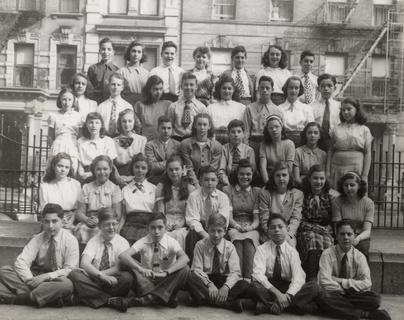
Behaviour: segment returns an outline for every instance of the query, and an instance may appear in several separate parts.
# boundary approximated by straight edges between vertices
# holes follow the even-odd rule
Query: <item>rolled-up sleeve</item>
[[[40,241],[38,237],[34,237],[24,248],[20,255],[17,258],[14,264],[14,268],[18,276],[25,282],[33,278],[34,277],[30,269],[38,254],[40,246]]]
[[[189,196],[186,207],[186,222],[188,226],[189,226],[191,230],[195,230],[196,232],[200,232],[204,229],[200,221],[200,212],[202,208],[200,208],[200,205],[198,199],[198,194],[194,193],[193,193],[189,195]]]
[[[203,246],[202,242],[198,242],[195,246],[193,255],[194,253],[191,269],[191,271],[203,282],[205,286],[208,286],[211,282],[208,275],[204,272],[203,263]]]
[[[273,285],[269,282],[267,277],[266,274],[266,258],[267,254],[265,252],[265,247],[261,246],[259,247],[258,247],[254,257],[253,270],[252,278],[256,281],[258,282],[267,289],[269,289],[273,287]]]
[[[240,264],[238,255],[234,246],[229,250],[229,257],[228,261],[229,273],[226,279],[225,285],[230,289],[240,280],[241,276]]]
[[[298,252],[294,250],[290,252],[290,263],[292,274],[291,282],[287,291],[287,293],[288,293],[294,296],[302,287],[305,283],[306,275],[301,266],[301,263]]]
[[[334,279],[332,275],[333,271],[333,265],[337,263],[335,260],[336,258],[332,256],[328,250],[324,251],[320,258],[319,264],[318,281],[321,287],[326,290],[329,291],[343,291],[343,289],[340,284],[336,281]]]

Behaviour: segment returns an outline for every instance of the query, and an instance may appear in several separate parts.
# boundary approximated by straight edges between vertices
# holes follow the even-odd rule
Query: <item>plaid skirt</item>
[[[308,222],[301,222],[298,230],[297,237],[297,248],[299,252],[302,262],[303,263],[307,257],[308,251],[313,250],[322,250],[322,251],[326,249],[334,244],[334,240],[332,236],[332,226],[323,226],[316,224]]]
[[[121,234],[131,245],[135,242],[148,234],[148,226],[149,222],[150,212],[132,212],[127,214],[125,223],[121,230]]]

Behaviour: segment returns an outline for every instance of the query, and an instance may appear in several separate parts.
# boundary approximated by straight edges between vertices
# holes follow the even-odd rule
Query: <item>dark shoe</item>
[[[387,311],[382,309],[376,309],[378,310],[370,311],[369,314],[369,319],[374,320],[391,320],[391,318]]]
[[[231,303],[231,310],[235,311],[237,313],[242,313],[243,311],[243,304],[241,299],[237,299],[232,302]]]
[[[14,299],[15,301],[14,297],[4,297],[0,296],[0,304],[14,304]]]
[[[269,309],[269,313],[276,315],[280,315],[281,313],[281,307],[277,304],[279,303],[274,303],[274,305],[273,303]]]
[[[265,304],[260,301],[258,301],[255,308],[255,314],[258,315],[259,315],[263,313],[269,313],[269,309]]]
[[[128,299],[120,297],[112,297],[108,299],[107,306],[118,310],[123,313],[127,312],[128,304]]]
[[[154,301],[154,299],[152,295],[148,294],[148,295],[141,297],[132,297],[128,299],[128,307],[133,307],[151,305]]]
[[[177,308],[178,304],[177,298],[174,294],[173,296],[171,296],[169,300],[165,305],[170,308]]]

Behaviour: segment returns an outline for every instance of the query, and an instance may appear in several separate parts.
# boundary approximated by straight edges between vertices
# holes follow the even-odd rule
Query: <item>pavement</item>
[[[238,314],[227,310],[208,307],[188,307],[180,305],[175,309],[171,309],[163,307],[140,307],[128,309],[127,313],[120,313],[115,310],[107,308],[103,308],[95,310],[88,307],[83,306],[59,308],[37,308],[25,306],[4,305],[0,305],[0,320],[94,320],[92,319],[101,320],[168,320],[244,320],[253,318],[257,320],[270,319],[284,320],[288,319],[293,320],[297,320],[303,317],[290,314],[283,314],[279,316],[267,315],[269,314],[255,316],[251,311],[246,311],[242,314]],[[386,309],[390,314],[393,320],[402,320],[404,312],[404,296],[390,295],[382,295],[382,308]],[[305,315],[303,320],[333,319],[321,316]]]

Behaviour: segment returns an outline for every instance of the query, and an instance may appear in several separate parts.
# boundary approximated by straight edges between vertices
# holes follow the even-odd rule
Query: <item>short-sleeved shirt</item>
[[[331,135],[332,140],[335,151],[364,151],[366,147],[366,144],[371,143],[373,138],[371,132],[367,126],[356,123],[348,123],[344,122],[336,126],[332,132]]]
[[[164,65],[161,65],[154,68],[150,71],[149,76],[156,75],[160,77],[163,81],[163,92],[165,93],[169,93],[169,68],[171,68],[173,73],[176,90],[175,94],[179,95],[180,89],[180,79],[181,75],[184,71],[182,68],[176,65],[173,65],[169,67]]]
[[[54,180],[50,182],[45,182],[41,183],[39,191],[40,205],[41,212],[47,203],[54,203],[58,204],[65,210],[69,211],[77,208],[77,203],[80,196],[81,191],[81,187],[80,182],[72,178],[67,178],[60,181]]]
[[[98,106],[96,101],[89,99],[83,95],[83,96],[77,98],[78,111],[80,114],[83,120],[84,123],[88,114],[89,113],[98,111],[97,110],[97,106]]]
[[[297,131],[301,132],[308,123],[314,121],[314,116],[313,111],[311,106],[303,103],[298,100],[296,100],[292,106],[290,102],[286,100],[286,101],[278,107],[283,111],[284,126],[287,131]]]
[[[115,145],[117,154],[116,161],[117,164],[122,165],[129,163],[132,160],[133,156],[139,153],[145,153],[145,146],[147,141],[146,137],[137,134],[131,131],[128,136],[133,139],[132,144],[127,147],[123,147],[120,143],[120,139],[124,135],[120,135],[114,138]]]
[[[247,106],[244,115],[243,119],[245,127],[245,134],[247,138],[251,136],[257,136],[262,137],[267,122],[267,118],[272,115],[276,115],[283,118],[283,114],[279,107],[272,103],[271,101],[267,104],[263,104],[257,101]]]
[[[140,66],[131,66],[127,65],[119,69],[118,72],[119,73],[123,76],[125,80],[124,83],[125,90],[129,91],[129,92],[141,94],[142,90],[146,83],[148,78],[149,72],[144,67]]]
[[[176,262],[178,253],[183,251],[179,243],[174,239],[166,234],[164,234],[162,238],[158,243],[160,256],[160,266],[161,270],[166,270],[172,266]],[[131,247],[135,250],[134,254],[140,253],[140,262],[143,268],[152,269],[153,263],[153,255],[155,244],[149,234],[135,242]]]
[[[286,68],[282,69],[280,67],[274,68],[270,67],[266,67],[264,68],[259,70],[256,77],[256,89],[258,89],[259,81],[259,79],[263,76],[270,76],[274,83],[273,90],[274,93],[279,93],[283,94],[282,88],[283,86],[291,75],[290,71]]]
[[[227,129],[228,123],[234,119],[243,120],[245,110],[246,106],[238,102],[232,100],[228,101],[220,100],[221,101],[208,105],[207,110],[208,114],[212,117],[213,124],[215,129],[223,127]]]
[[[295,156],[295,146],[293,142],[289,139],[285,139],[278,142],[274,144],[268,145],[264,143],[260,143],[259,156],[261,158],[267,158],[267,167],[272,169],[276,162],[283,161],[290,162],[294,162]]]
[[[107,136],[103,136],[105,137],[92,140],[85,137],[81,137],[78,141],[79,151],[79,155],[80,161],[83,166],[90,166],[94,158],[100,155],[105,155],[114,160],[117,156],[115,145],[113,139]]]
[[[69,138],[77,138],[79,134],[79,129],[82,127],[83,123],[82,117],[79,112],[72,110],[73,111],[62,113],[63,112],[58,112],[50,115],[48,119],[48,123],[50,127],[54,128],[55,132],[55,138],[61,138],[62,136],[66,136]]]
[[[108,132],[109,129],[111,116],[113,101],[114,100],[116,104],[116,116],[115,120],[117,124],[119,113],[127,109],[129,109],[133,110],[133,106],[128,102],[125,100],[120,96],[117,97],[113,98],[111,97],[103,102],[98,106],[97,111],[102,117],[104,122],[104,126]],[[136,116],[135,123],[135,127],[139,127],[139,121]],[[109,135],[113,136],[116,132],[109,132]]]
[[[142,181],[143,188],[139,189],[136,185],[136,181],[133,181],[124,187],[122,191],[126,209],[126,213],[135,212],[152,212],[154,206],[155,200],[156,186],[152,184],[146,180]]]
[[[105,246],[104,239],[102,235],[100,231],[99,233],[89,240],[81,256],[87,255],[92,259],[91,264],[98,269],[99,269],[101,261]],[[125,251],[130,247],[128,241],[118,234],[115,234],[114,238],[110,242],[109,240],[110,245],[107,245],[108,250],[109,262],[110,267],[117,265],[119,262],[118,258],[121,253]]]
[[[145,105],[143,102],[139,101],[135,104],[134,108],[137,115],[141,123],[142,131],[142,135],[146,137],[148,141],[159,137],[158,132],[158,119],[160,116],[167,115],[168,111],[171,101],[165,100],[161,100],[149,105]]]
[[[304,145],[297,148],[295,154],[294,166],[299,167],[301,176],[306,176],[312,166],[317,164],[321,165],[325,167],[327,155],[325,151],[322,150],[317,147],[315,149],[311,149]]]
[[[80,196],[79,198],[79,202],[87,204],[88,206],[87,211],[93,211],[98,210],[102,208],[110,208],[114,204],[116,204],[122,201],[122,193],[119,187],[113,183],[108,179],[104,184],[100,185],[95,181],[88,183],[84,185]]]

